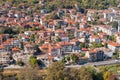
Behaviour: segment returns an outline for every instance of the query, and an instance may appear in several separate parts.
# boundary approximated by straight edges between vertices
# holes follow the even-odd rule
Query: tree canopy
[[[48,10],[49,11],[56,10],[54,9],[61,8],[68,8],[66,9],[74,8],[78,9],[79,6],[80,7],[81,7],[80,9],[79,7],[79,10],[81,10],[81,8],[86,8],[97,9],[107,9],[109,7],[113,6],[117,6],[119,4],[120,0],[44,0],[44,5],[43,6],[35,5],[39,3],[39,0],[0,0],[1,5],[4,5],[6,1],[9,2],[13,3],[11,4],[18,7],[19,7],[20,3],[23,3],[27,6],[33,6],[34,8],[34,10],[44,8]],[[78,7],[76,6],[74,5],[77,4],[78,4]]]
[[[113,22],[112,23],[112,27],[116,29],[118,29],[118,23],[119,22],[115,21]]]
[[[32,67],[36,67],[38,64],[37,60],[35,56],[31,56],[29,60],[30,64]]]
[[[47,80],[64,80],[65,74],[65,70],[64,72],[65,66],[62,62],[56,62],[52,64],[48,67],[47,75],[48,75],[46,79]]]

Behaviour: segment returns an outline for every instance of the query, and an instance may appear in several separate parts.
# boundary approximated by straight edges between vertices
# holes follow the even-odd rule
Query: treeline
[[[116,71],[116,68],[120,68],[120,65],[111,66],[107,66],[98,68],[96,66],[96,68],[89,66],[89,67],[73,68],[75,67],[71,68],[66,68],[64,64],[61,62],[56,62],[52,63],[47,69],[38,70],[40,69],[37,67],[31,68],[33,67],[27,66],[18,73],[20,74],[16,74],[12,76],[1,76],[0,74],[0,80],[11,80],[9,79],[14,78],[16,80],[118,80],[115,76],[114,74],[113,76],[113,72]]]
[[[49,10],[53,10],[57,8],[73,8],[76,6],[73,4],[78,4],[78,6],[87,9],[85,8],[98,9],[108,9],[106,8],[113,6],[111,7],[116,6],[120,3],[120,0],[0,0],[1,4],[5,5],[3,4],[6,2],[13,2],[11,3],[15,6],[19,6],[17,5],[21,3],[26,3],[26,5],[31,6],[38,7],[38,9],[41,8],[45,8]],[[37,5],[35,5],[39,3],[39,1],[45,1],[42,3],[46,5],[41,6]]]
[[[87,9],[85,8],[98,9],[108,9],[106,8],[113,6],[111,7],[116,6],[119,4],[120,0],[45,0],[47,1],[45,6],[49,6],[49,8],[57,8],[55,7],[62,8],[60,7],[65,8],[73,8],[76,6],[73,4],[78,4],[78,6]]]
[[[71,68],[66,68],[64,64],[61,62],[56,62],[52,64],[48,67],[47,72],[47,74],[45,78],[45,80],[117,80],[115,76],[113,75],[112,70],[111,72],[109,68],[108,70],[109,67],[105,68],[107,67],[104,67],[100,68],[100,69],[96,67],[97,68],[95,68],[91,66],[87,67],[73,68],[75,67]],[[119,67],[118,65],[117,67]]]

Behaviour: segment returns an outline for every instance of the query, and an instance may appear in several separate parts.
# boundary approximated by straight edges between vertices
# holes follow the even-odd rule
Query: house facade
[[[115,42],[111,41],[109,42],[108,43],[108,48],[112,50],[113,51],[120,49],[120,44],[119,44]]]
[[[87,51],[85,56],[88,57],[90,62],[99,61],[103,61],[104,59],[104,52],[101,50],[90,50],[92,51]]]

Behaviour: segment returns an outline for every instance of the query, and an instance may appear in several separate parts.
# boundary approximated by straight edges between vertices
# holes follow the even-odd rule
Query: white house
[[[120,33],[119,33],[115,35],[116,37],[116,42],[120,44]]]
[[[60,37],[61,41],[65,41],[63,42],[68,41],[69,41],[69,37],[67,35],[63,35],[61,36]]]
[[[115,29],[111,27],[113,26],[103,25],[99,25],[95,27],[98,27],[98,30],[103,32],[107,34],[108,35],[112,35],[116,33],[118,31]]]
[[[100,43],[102,40],[99,36],[95,35],[91,35],[90,38],[90,42],[95,42]]]
[[[113,51],[120,49],[120,44],[119,44],[115,42],[111,41],[109,42],[108,43],[108,48],[112,50]]]
[[[30,35],[34,33],[31,31],[25,31],[24,34],[26,35]]]
[[[113,55],[114,51],[113,51],[109,49],[105,48],[103,49],[104,53],[104,58],[111,58]]]

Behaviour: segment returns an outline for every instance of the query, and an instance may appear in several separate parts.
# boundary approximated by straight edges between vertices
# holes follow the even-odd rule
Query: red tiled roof
[[[28,48],[29,47],[34,47],[30,44],[26,44],[25,46]]]
[[[12,48],[13,53],[15,51],[20,51],[20,49],[18,48]]]
[[[79,42],[79,40],[77,39],[74,39],[70,40],[70,42]]]
[[[4,49],[5,47],[2,45],[0,45],[0,49]]]
[[[87,48],[83,48],[80,50],[84,51],[88,51],[88,49]]]
[[[55,33],[65,33],[65,31],[61,29],[59,29],[55,31],[57,32]]]
[[[115,46],[115,47],[120,46],[120,44],[119,44],[115,42],[111,41],[107,43],[110,45]]]
[[[67,45],[71,45],[71,43],[69,42],[58,42],[58,44],[62,46]]]

